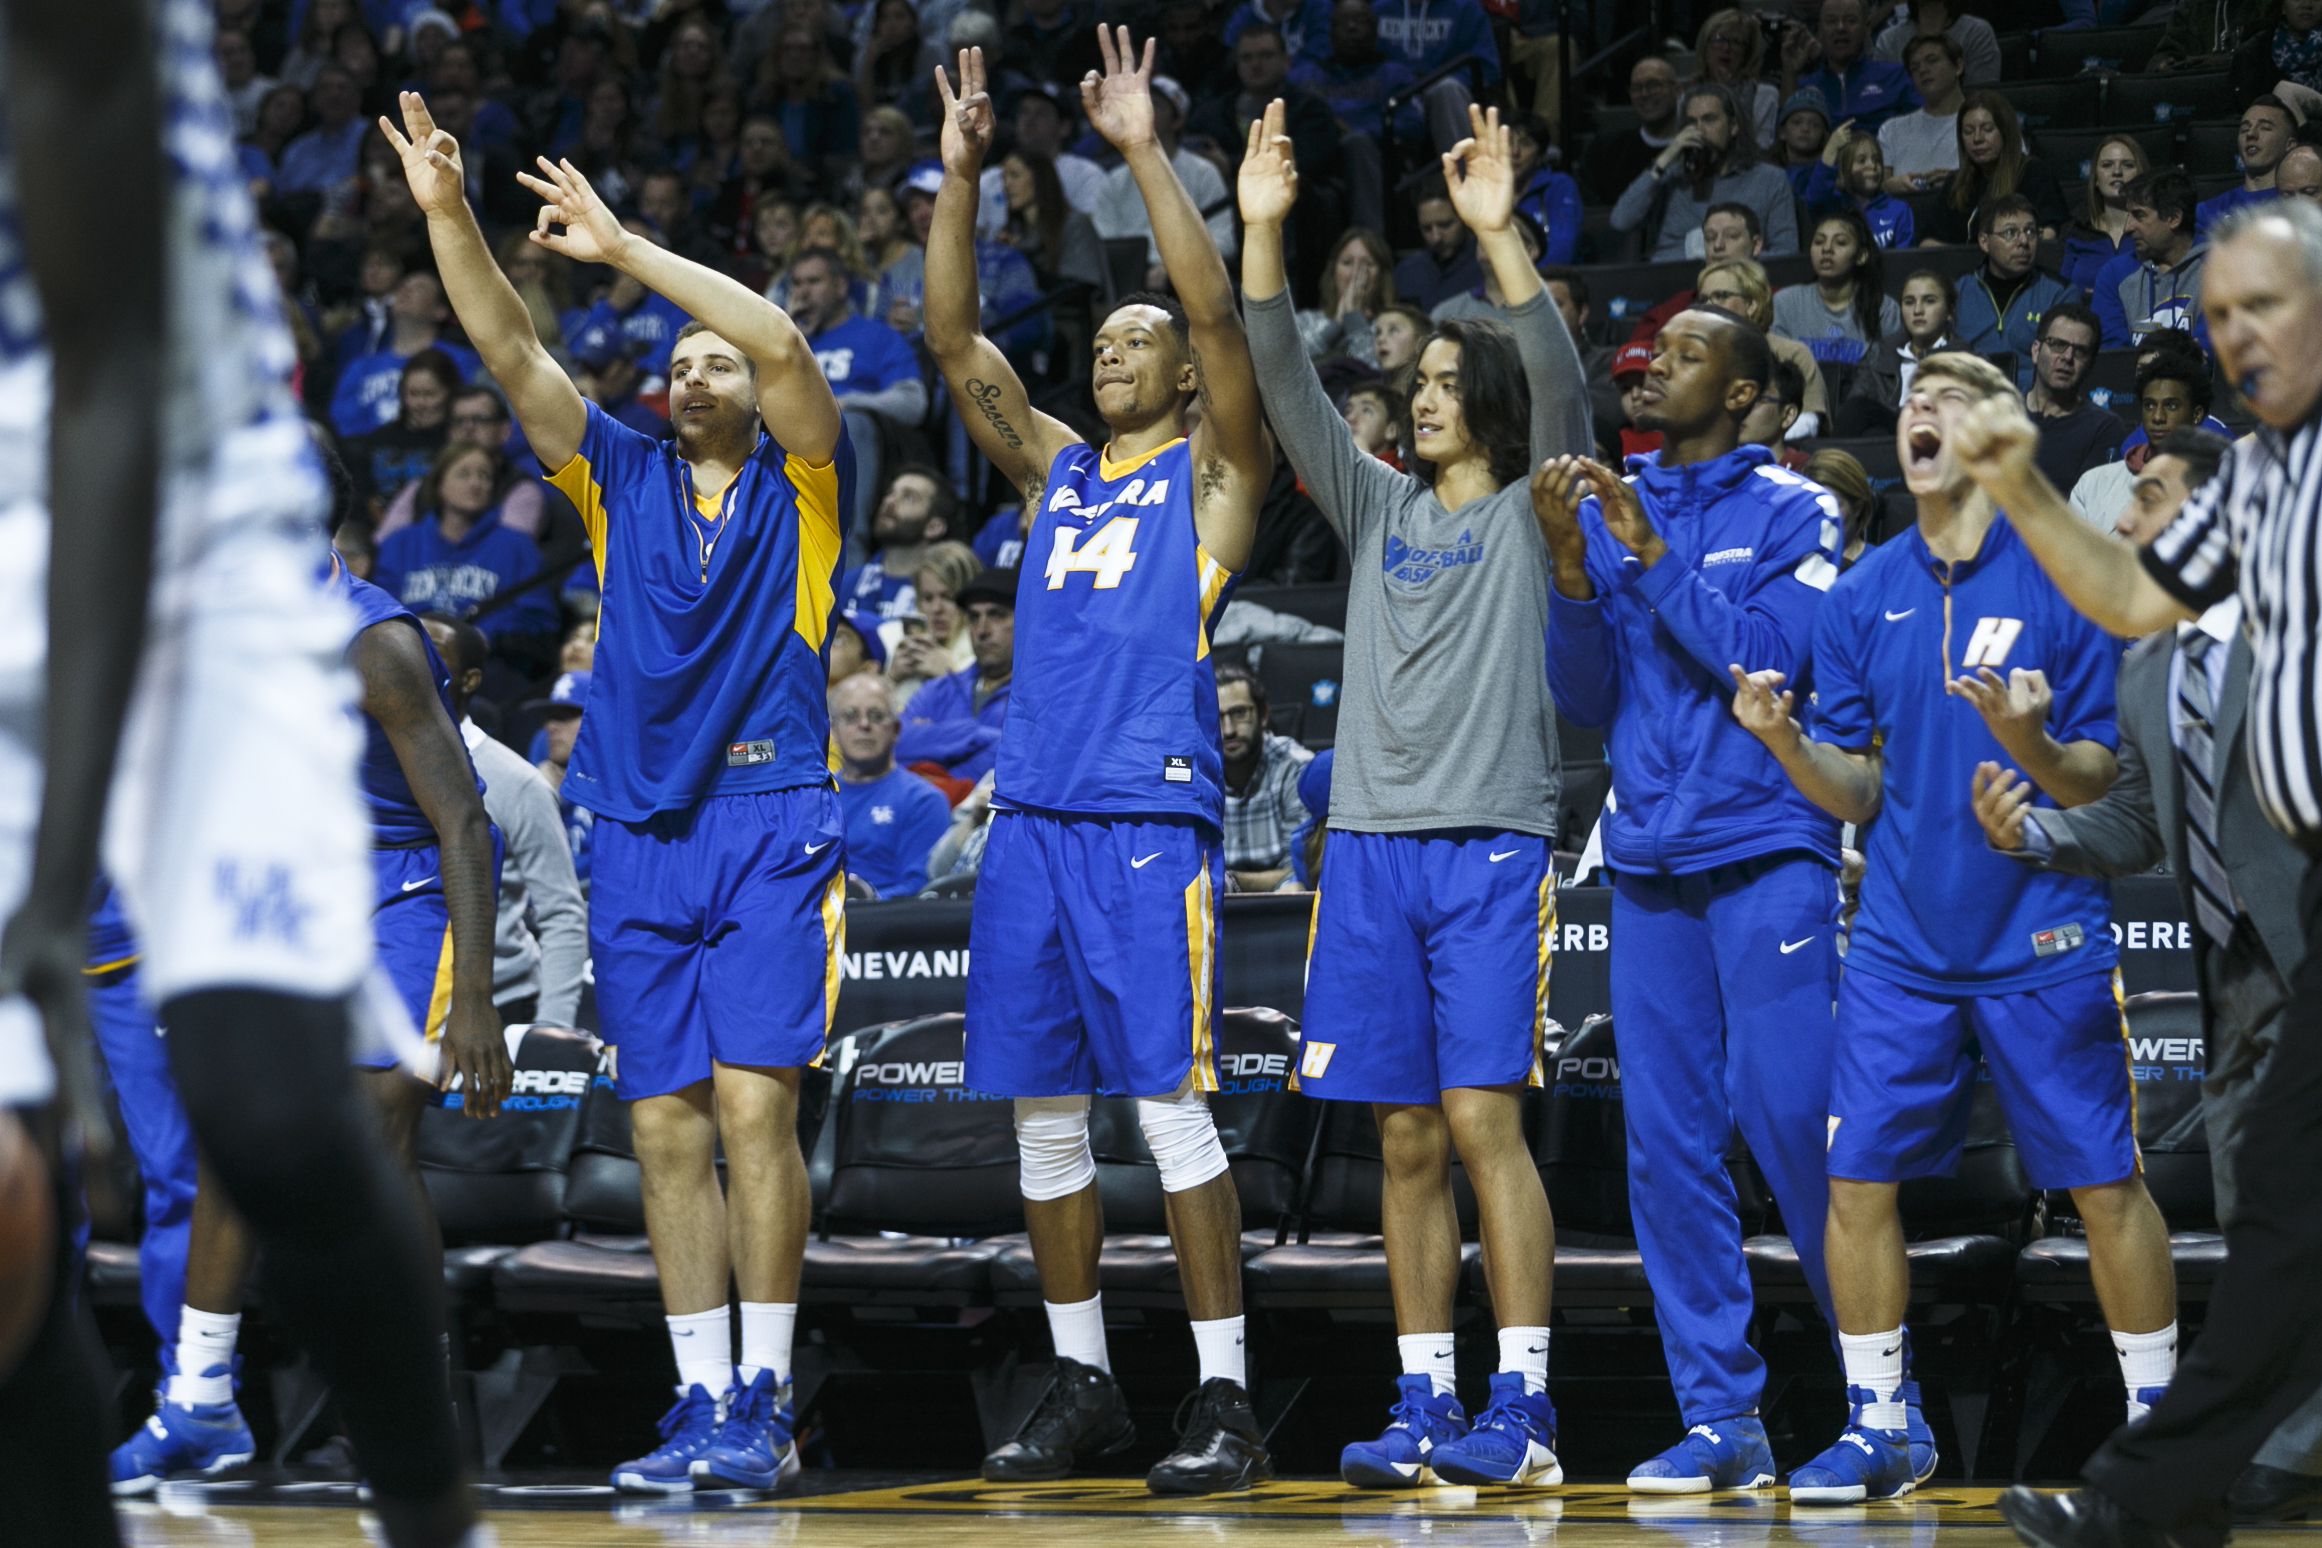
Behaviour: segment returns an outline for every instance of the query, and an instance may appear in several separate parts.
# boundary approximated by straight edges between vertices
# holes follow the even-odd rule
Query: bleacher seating
[[[2137,126],[2188,119],[2221,117],[2237,112],[2228,71],[2115,74],[2105,80],[2102,122],[2108,125]],[[2022,87],[2009,86],[2011,101]]]
[[[2239,173],[2239,120],[2237,115],[2230,118],[2190,122],[2181,126],[2184,139],[2182,163],[2186,171],[2197,179]]]
[[[2021,126],[2027,130],[2054,129],[2058,130],[2092,127],[2101,121],[2105,82],[2098,76],[2074,76],[2062,79],[2014,81],[2005,86],[2005,96],[2016,111]]]
[[[2033,64],[2038,75],[2053,78],[2098,71],[2135,73],[2142,70],[2159,41],[2163,29],[2159,26],[2129,26],[2097,28],[2045,28],[2035,35]]]
[[[1258,677],[1265,688],[1275,730],[1319,749],[1332,743],[1344,669],[1344,647],[1339,644],[1269,643],[1259,657]]]
[[[2061,183],[2085,182],[2090,175],[2092,158],[2105,140],[2123,135],[2136,139],[2151,166],[2167,165],[2176,159],[2176,128],[2170,124],[2149,124],[2108,128],[2079,128],[2045,127],[2029,130],[2030,150],[2046,160]]]
[[[2001,81],[2009,85],[2027,80],[2031,76],[2036,34],[2029,32],[2007,32],[1998,34],[1996,39],[2001,57]]]

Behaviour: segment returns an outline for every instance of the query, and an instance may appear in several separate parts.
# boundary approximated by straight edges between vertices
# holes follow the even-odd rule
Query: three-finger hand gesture
[[[1092,70],[1083,77],[1080,89],[1086,118],[1107,141],[1124,153],[1155,140],[1154,116],[1150,89],[1157,41],[1149,36],[1140,62],[1133,50],[1128,27],[1117,28],[1117,46],[1111,29],[1100,24],[1096,30],[1104,66],[1102,74]]]
[[[940,66],[934,72],[943,107],[940,141],[941,162],[947,172],[974,181],[993,142],[996,120],[986,81],[986,69],[980,46],[961,50],[958,56],[959,87],[956,93]]]
[[[1286,108],[1281,98],[1270,102],[1261,118],[1252,122],[1238,175],[1237,200],[1245,225],[1278,226],[1287,218],[1298,194],[1298,178],[1292,141],[1285,131]]]
[[[1971,802],[1974,814],[1992,846],[2005,852],[2023,848],[2025,815],[2036,788],[2013,769],[2004,769],[1995,762],[1986,761],[1978,763],[1971,778]]]
[[[1471,135],[1441,157],[1450,200],[1463,223],[1478,234],[1503,230],[1511,224],[1516,198],[1511,130],[1501,124],[1498,109],[1482,110],[1470,104]]]
[[[403,91],[398,99],[403,121],[402,132],[384,115],[378,121],[383,135],[400,160],[415,202],[425,215],[462,207],[465,200],[464,170],[457,141],[449,133],[437,128],[419,92]]]
[[[537,160],[542,176],[518,172],[519,181],[544,200],[531,236],[535,243],[583,263],[614,264],[630,238],[628,233],[577,167],[569,159],[553,163],[543,156]],[[564,226],[563,233],[551,232],[551,224]]]

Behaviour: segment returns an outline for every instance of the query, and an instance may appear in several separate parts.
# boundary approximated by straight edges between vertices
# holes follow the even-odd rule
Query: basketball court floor
[[[1244,1494],[1189,1500],[1156,1500],[1137,1479],[1089,1479],[1042,1485],[993,1486],[972,1478],[828,1473],[809,1476],[806,1492],[773,1499],[742,1492],[710,1494],[675,1503],[617,1499],[601,1484],[542,1482],[486,1487],[478,1496],[503,1548],[652,1548],[656,1545],[799,1545],[803,1548],[1068,1548],[1113,1541],[1145,1548],[1512,1548],[1559,1542],[1582,1548],[1770,1548],[1790,1544],[1884,1548],[2005,1548],[2017,1541],[1994,1510],[1995,1488],[1930,1488],[1896,1503],[1795,1512],[1779,1497],[1740,1495],[1650,1500],[1631,1495],[1617,1485],[1571,1485],[1555,1490],[1438,1489],[1392,1494],[1351,1490],[1335,1480],[1287,1479]],[[376,1525],[355,1506],[352,1484],[165,1484],[158,1498],[122,1506],[123,1537],[134,1548],[363,1548],[377,1542]],[[2322,1522],[2237,1529],[2242,1548],[2322,1548]]]

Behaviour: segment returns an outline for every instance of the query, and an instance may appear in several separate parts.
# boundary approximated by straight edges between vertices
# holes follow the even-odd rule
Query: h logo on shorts
[[[1987,666],[1996,668],[2002,664],[2024,626],[2022,620],[2000,617],[1984,617],[1979,619],[1969,639],[1961,666],[1965,669]]]
[[[1335,1043],[1312,1042],[1305,1042],[1299,1071],[1302,1077],[1319,1079],[1324,1076],[1336,1048]]]

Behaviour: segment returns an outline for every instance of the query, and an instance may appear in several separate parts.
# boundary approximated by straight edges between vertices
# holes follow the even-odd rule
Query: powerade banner
[[[848,905],[837,1024],[841,1032],[940,1012],[964,1010],[970,902],[899,900]],[[1228,896],[1219,900],[1222,1006],[1264,1006],[1301,1016],[1311,895]],[[2114,926],[2127,993],[2195,990],[2190,927],[2183,917],[2175,884],[2168,876],[2146,875],[2120,880],[2113,885]],[[1550,1012],[1567,1028],[1578,1028],[1589,1014],[1609,1011],[1610,889],[1589,886],[1559,894]]]

